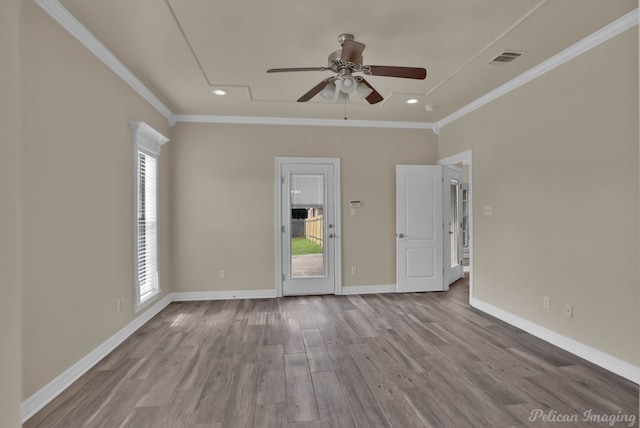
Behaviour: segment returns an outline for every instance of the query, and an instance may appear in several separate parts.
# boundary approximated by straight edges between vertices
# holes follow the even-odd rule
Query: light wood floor
[[[413,427],[608,426],[608,422],[587,424],[581,417],[590,408],[593,414],[634,416],[638,427],[638,386],[469,307],[467,282],[459,280],[448,293],[333,296],[178,303],[171,304],[77,382],[27,422],[26,428],[41,427],[202,427]],[[560,415],[580,415],[580,422],[552,423],[528,420],[534,408]],[[628,421],[614,426],[629,426]]]

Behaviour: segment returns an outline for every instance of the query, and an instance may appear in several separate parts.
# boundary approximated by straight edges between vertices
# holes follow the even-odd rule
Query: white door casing
[[[276,174],[277,178],[276,189],[277,207],[276,211],[277,254],[276,279],[278,295],[332,294],[340,292],[340,258],[339,189],[339,159],[331,158],[278,158],[276,160]],[[292,210],[304,208],[320,209],[322,213],[322,221],[319,225],[318,235],[322,243],[322,254],[292,258],[291,241],[293,231]],[[300,270],[301,259],[311,257],[315,259],[311,270]]]
[[[397,292],[444,291],[443,250],[443,170],[442,166],[426,165],[396,165],[396,198]]]

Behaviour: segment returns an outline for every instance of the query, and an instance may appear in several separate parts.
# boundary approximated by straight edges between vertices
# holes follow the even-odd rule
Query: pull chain
[[[345,97],[344,100],[344,109],[345,111],[344,116],[344,120],[347,120],[347,105],[348,97]]]

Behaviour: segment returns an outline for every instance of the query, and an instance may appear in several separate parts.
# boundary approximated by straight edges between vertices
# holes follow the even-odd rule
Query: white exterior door
[[[336,246],[339,231],[336,222],[337,199],[336,182],[336,169],[340,169],[338,159],[328,162],[315,158],[291,160],[284,158],[278,165],[280,176],[279,204],[281,208],[278,227],[280,234],[279,247],[281,251],[279,261],[282,295],[332,294],[336,293]]]
[[[443,260],[443,167],[427,165],[396,165],[396,231],[397,253],[397,292],[445,291]]]
[[[444,209],[444,221],[446,233],[444,237],[444,264],[446,284],[446,289],[454,282],[463,277],[463,249],[462,190],[462,172],[460,168],[453,166],[445,166],[444,171],[443,193],[444,199],[443,207]]]

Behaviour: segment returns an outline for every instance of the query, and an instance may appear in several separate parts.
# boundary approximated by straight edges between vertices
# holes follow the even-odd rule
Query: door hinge
[[[284,233],[285,233],[285,226],[283,226],[285,225],[281,226],[281,232]]]
[[[283,175],[281,178],[281,184],[284,184],[285,182],[285,178]]]
[[[282,274],[282,281],[284,282],[286,279],[286,275],[284,274]]]

